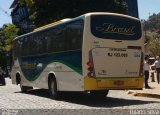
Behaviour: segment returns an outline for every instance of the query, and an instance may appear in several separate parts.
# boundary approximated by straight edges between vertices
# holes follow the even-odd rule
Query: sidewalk
[[[143,90],[128,90],[127,94],[128,93],[129,94],[133,94],[135,96],[139,96],[152,98],[156,98],[160,99],[160,84],[159,84],[156,82],[151,82],[151,80],[149,80],[149,85],[151,88],[152,89],[147,89],[143,88]]]

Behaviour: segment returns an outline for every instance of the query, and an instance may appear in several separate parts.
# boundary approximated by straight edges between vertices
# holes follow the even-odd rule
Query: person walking
[[[156,72],[155,63],[155,58],[149,58],[150,72],[150,74],[151,82],[155,82],[155,77],[154,73]],[[152,61],[152,59],[153,59],[153,60]]]
[[[150,70],[148,61],[149,57],[147,56],[146,55],[144,62],[144,68],[145,82],[145,87],[146,89],[150,89],[151,88],[148,84],[149,74],[149,68]]]
[[[155,65],[157,76],[157,82],[159,85],[159,80],[160,68],[160,57],[158,55],[156,58]]]

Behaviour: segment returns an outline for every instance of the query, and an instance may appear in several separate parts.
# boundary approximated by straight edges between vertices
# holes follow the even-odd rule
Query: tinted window
[[[64,51],[66,49],[66,45],[65,42],[66,44],[65,38],[66,40],[65,36],[66,38],[66,26],[64,25],[60,25],[60,26],[53,28],[52,28],[49,30],[45,32],[46,39],[44,40],[46,40],[47,50],[48,53],[53,52]]]
[[[54,52],[72,50],[81,49],[82,45],[83,35],[83,31],[84,23],[82,19],[79,19],[69,23],[63,24],[53,27],[49,29],[34,33],[20,38],[14,41],[14,55],[15,57],[19,56],[23,56],[41,54],[50,53]]]
[[[75,21],[71,23],[67,24],[66,39],[66,45],[68,46],[66,46],[68,50],[70,50],[81,49],[82,47],[83,33],[83,29],[84,25],[83,27],[84,23],[83,20],[78,20],[80,21]]]
[[[105,39],[109,39],[122,40],[135,40],[140,39],[140,38],[142,34],[141,29],[141,25],[140,21],[133,19],[125,17],[116,16],[110,15],[95,15],[91,16],[91,31],[94,36]]]

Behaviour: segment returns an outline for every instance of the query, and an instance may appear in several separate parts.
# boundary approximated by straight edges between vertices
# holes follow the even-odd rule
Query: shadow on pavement
[[[109,107],[118,107],[134,105],[139,105],[153,103],[158,103],[154,101],[148,101],[136,100],[124,99],[111,97],[107,97],[102,99],[97,99],[93,98],[89,95],[85,93],[75,92],[60,92],[60,96],[58,100],[56,101],[63,101],[76,104],[84,105],[94,107],[104,107],[102,108]],[[48,90],[44,89],[33,89],[35,90],[31,90],[26,93],[26,94],[38,96],[39,97],[50,98]],[[17,93],[22,93],[20,92],[14,92]]]

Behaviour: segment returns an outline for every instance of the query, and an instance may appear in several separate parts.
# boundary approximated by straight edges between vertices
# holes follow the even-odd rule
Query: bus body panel
[[[18,41],[23,43],[23,40],[18,39],[24,38],[27,36],[33,35],[39,32],[40,34],[37,38],[43,36],[43,30],[44,32],[44,38],[48,39],[47,37],[53,36],[54,42],[56,42],[52,44],[52,39],[42,42],[43,43],[47,42],[48,44],[44,48],[49,47],[51,48],[49,53],[32,55],[19,56],[15,59],[11,74],[12,78],[12,83],[16,85],[16,74],[19,73],[22,80],[22,85],[48,89],[48,78],[49,74],[54,74],[57,82],[57,87],[58,91],[87,91],[98,90],[121,89],[143,89],[143,76],[140,72],[140,68],[143,57],[144,47],[143,48],[144,42],[143,36],[138,35],[134,37],[129,37],[129,34],[133,34],[134,25],[127,30],[130,21],[136,24],[136,20],[139,23],[138,19],[123,15],[119,14],[109,13],[88,13],[81,17],[81,20],[77,23],[82,24],[84,19],[84,28],[80,25],[75,25],[75,19],[73,19],[74,25],[67,26],[72,30],[66,29],[65,31],[65,23],[60,24],[55,26],[55,30],[52,34],[52,28],[54,31],[54,27],[49,27],[46,29],[39,30],[35,32],[17,38],[13,41],[20,40]],[[130,40],[123,40],[126,35],[114,35],[113,36],[114,32],[110,34],[105,38],[106,33],[105,32],[101,35],[100,31],[105,29],[110,30],[121,30],[126,31]],[[92,21],[92,16],[98,16],[103,15],[103,17],[97,18],[103,20],[104,15],[109,16],[102,21],[106,27],[102,28],[99,26],[94,25],[97,29],[99,31],[97,36],[96,29],[92,31],[94,21],[97,20]],[[128,20],[125,29],[121,28],[117,29],[113,29],[117,23],[115,21],[119,17],[123,23],[117,25],[122,27],[127,18]],[[62,42],[64,36],[67,36],[66,34],[62,35],[64,33],[59,34],[59,30],[70,32],[71,30],[71,35],[66,40]],[[72,32],[73,30],[77,30],[75,32],[83,34],[78,41],[76,41],[74,32]],[[79,49],[75,49],[69,50],[69,47],[73,45],[74,47],[78,46]],[[89,62],[93,65],[90,71],[89,67]],[[94,23],[103,25],[100,20],[99,22]],[[65,44],[69,45],[61,49],[60,48],[65,45]],[[108,23],[108,17],[111,17],[112,17]],[[113,24],[109,24],[112,22],[112,18],[114,18]],[[55,47],[56,52],[52,51]],[[68,23],[72,23],[72,20],[68,22]],[[138,31],[142,31],[139,28]],[[53,35],[56,35],[55,39]],[[60,39],[56,39],[60,36]],[[35,40],[34,36],[32,40]],[[136,27],[140,27],[139,25]],[[62,46],[59,48],[57,47]],[[79,43],[82,42],[82,44]],[[65,49],[65,51],[62,50]],[[92,74],[89,73],[92,72]]]
[[[54,62],[54,63],[49,64],[37,78],[33,80],[29,80],[24,74],[22,71],[17,71],[18,74],[19,72],[22,81],[22,85],[25,86],[31,86],[41,88],[48,89],[48,77],[49,73],[50,73],[54,74],[57,82],[57,90],[60,91],[83,91],[83,79],[82,75],[71,68],[70,68],[62,63],[58,62]],[[16,69],[14,74],[12,71],[12,83],[15,84],[16,84]]]
[[[142,89],[143,85],[144,87],[143,81],[144,83],[144,79],[143,76],[138,76],[133,78],[129,78],[125,77],[126,78],[121,77],[120,79],[120,77],[116,78],[94,78],[87,76],[86,76],[84,80],[84,90],[88,91],[97,90],[112,90],[127,89],[125,90],[130,89]]]
[[[114,48],[110,47],[112,48],[98,48],[92,49],[92,56],[94,64],[95,74],[96,77],[130,77],[137,77],[139,76],[139,72],[140,66],[139,68],[141,61],[141,50],[131,49]]]
[[[15,61],[14,59],[14,65],[12,67],[11,76],[12,84],[17,84],[16,79],[16,74],[19,74],[20,72],[19,73],[20,69],[19,63],[17,58]]]
[[[19,37],[14,40],[14,58],[18,59],[17,63],[19,63],[18,70],[17,70],[13,68],[12,71],[13,81],[12,83],[16,84],[16,74],[17,72],[21,75],[20,76],[22,82],[22,85],[27,86],[32,86],[40,88],[47,88],[48,90],[48,77],[50,73],[54,74],[54,75],[56,79],[58,91],[81,91],[85,89],[83,89],[83,85],[82,66],[82,51],[81,47],[83,34],[83,16],[82,16],[75,19],[49,27],[33,32],[23,35]]]
[[[138,35],[140,38],[133,40],[120,40],[115,38],[111,39],[103,38],[96,37],[91,31],[91,26],[92,28],[91,21],[91,15],[86,15],[85,22],[86,22],[85,27],[86,34],[84,33],[85,37],[84,35],[83,52],[84,57],[83,64],[84,65],[83,72],[85,77],[84,80],[84,89],[87,90],[96,90],[117,89],[141,89],[143,88],[144,76],[140,74],[140,67],[142,62],[144,49],[143,45],[144,43],[143,35]],[[89,61],[93,62],[95,76],[88,76],[89,71],[88,70],[89,66],[88,68],[87,62],[89,62]],[[137,21],[140,24],[139,20],[136,19],[131,17],[124,16],[120,15],[124,18],[125,18]],[[108,20],[105,20],[106,24]],[[141,27],[141,24],[137,26]],[[108,15],[107,13],[106,16]]]

